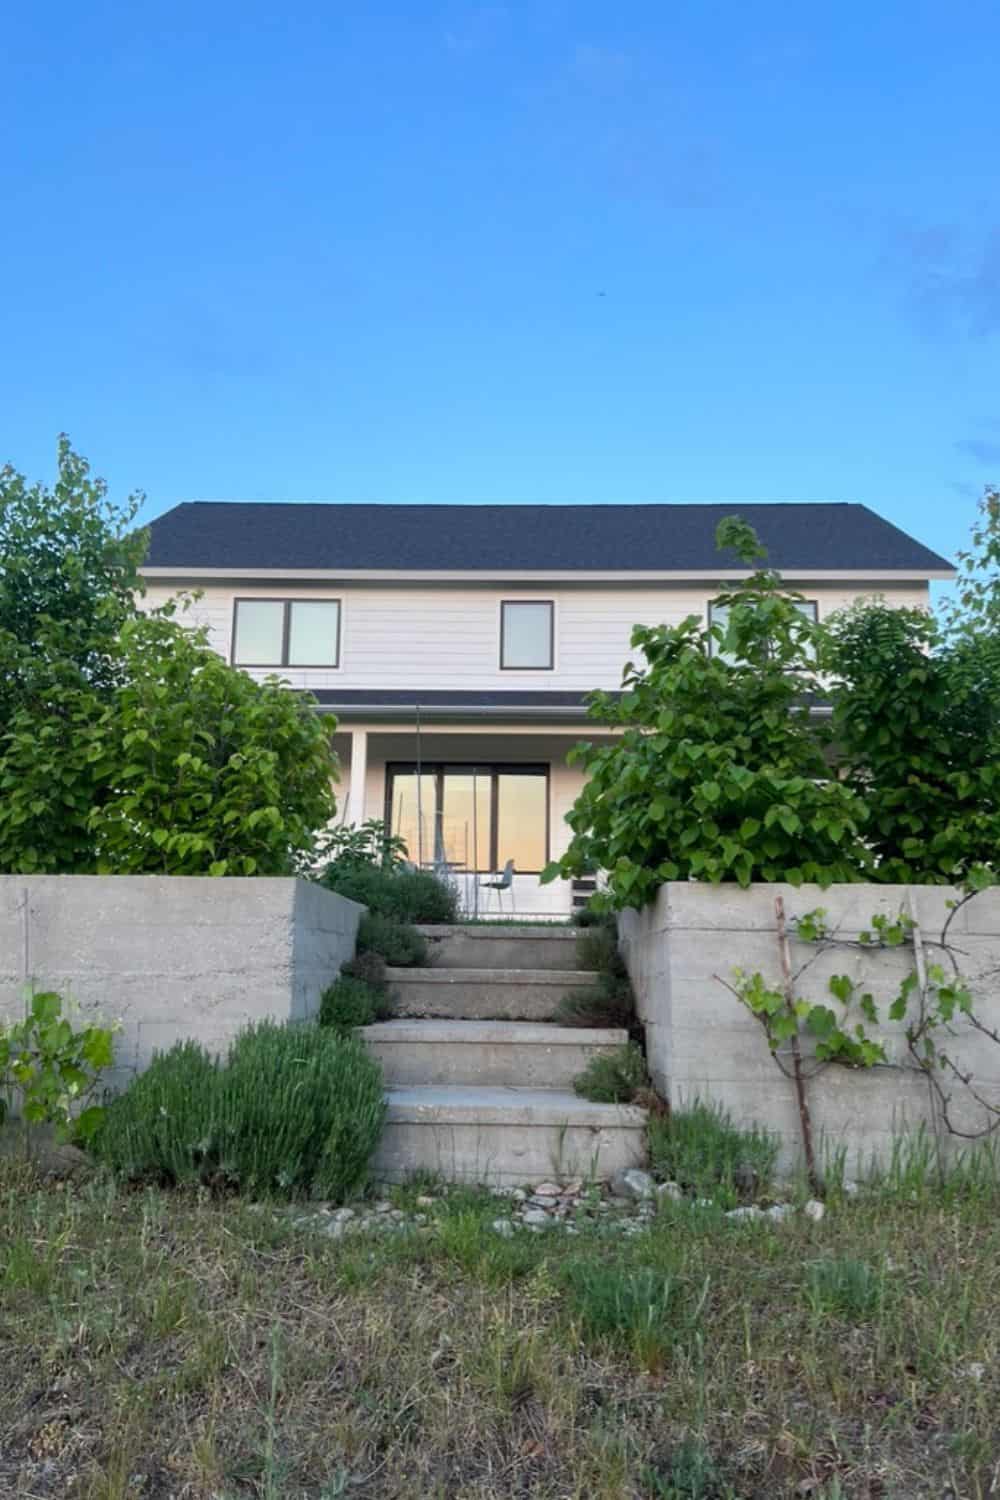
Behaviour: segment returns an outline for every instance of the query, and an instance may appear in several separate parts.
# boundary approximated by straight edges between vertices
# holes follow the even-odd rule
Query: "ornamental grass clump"
[[[122,1179],[170,1186],[202,1180],[213,1167],[213,1134],[220,1066],[196,1041],[185,1041],[154,1057],[147,1070],[137,1075],[127,1089],[109,1102],[102,1125],[91,1146],[101,1161]]]
[[[183,1042],[158,1057],[111,1105],[94,1145],[97,1156],[121,1179],[171,1185],[194,1183],[260,1197],[287,1197],[312,1194],[337,1202],[363,1189],[385,1113],[381,1070],[358,1041],[335,1030],[305,1023],[282,1025],[267,1020],[244,1030],[234,1043],[227,1063],[217,1063],[195,1042]]]
[[[339,1201],[360,1189],[381,1130],[384,1110],[381,1071],[359,1041],[323,1027],[305,1024],[286,1026],[264,1021],[239,1034],[220,1081],[219,1139],[223,1171],[245,1194],[286,1196],[312,1192]]]

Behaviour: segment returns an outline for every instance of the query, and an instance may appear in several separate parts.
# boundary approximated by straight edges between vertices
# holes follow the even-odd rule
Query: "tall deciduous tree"
[[[259,684],[217,656],[203,632],[185,627],[173,607],[146,613],[137,604],[146,534],[133,529],[139,496],[118,507],[63,438],[55,487],[30,486],[8,467],[0,478],[0,873],[82,873],[285,874],[310,857],[315,835],[334,816],[332,723],[316,715],[314,701],[272,679]]]
[[[959,581],[937,616],[923,610],[899,609],[877,600],[858,605],[831,620],[823,660],[830,676],[833,738],[845,775],[871,809],[867,831],[880,881],[960,883],[978,868],[996,868],[1000,849],[1000,493],[986,491],[969,551],[960,554]]]
[[[54,486],[31,485],[9,465],[0,469],[0,723],[6,723],[17,706],[44,697],[52,685],[108,692],[116,679],[117,638],[122,625],[136,614],[141,585],[139,569],[148,546],[148,535],[134,525],[143,497],[136,493],[120,504],[109,498],[106,482],[92,477],[87,462],[73,451],[67,436],[59,438],[57,477]]]
[[[810,707],[818,632],[778,573],[761,565],[765,554],[751,528],[734,516],[719,524],[716,542],[754,572],[746,581],[719,596],[715,624],[707,628],[695,615],[676,626],[638,627],[631,638],[645,660],[625,667],[621,697],[595,692],[589,710],[594,719],[620,732],[609,745],[581,745],[573,754],[589,778],[568,818],[575,835],[565,855],[546,871],[546,878],[575,875],[597,867],[607,872],[610,894],[616,906],[643,905],[665,880],[832,882],[862,879],[870,861],[861,834],[866,812],[862,799],[830,772]]]

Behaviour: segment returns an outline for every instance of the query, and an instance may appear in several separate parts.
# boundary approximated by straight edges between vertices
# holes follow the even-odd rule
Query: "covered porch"
[[[367,722],[342,726],[332,740],[342,766],[338,802],[340,820],[353,825],[377,817],[405,841],[410,860],[423,867],[436,869],[456,885],[464,912],[470,916],[565,920],[585,894],[566,880],[542,885],[540,876],[547,863],[564,852],[572,833],[564,820],[584,783],[583,771],[567,763],[568,752],[583,738],[598,740],[582,723],[490,726],[457,723],[383,724]],[[500,892],[483,885],[501,872],[513,860],[511,884]]]

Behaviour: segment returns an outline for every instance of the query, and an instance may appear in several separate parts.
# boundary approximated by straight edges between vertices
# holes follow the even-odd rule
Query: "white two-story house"
[[[584,711],[587,692],[619,687],[632,627],[708,614],[720,583],[746,575],[717,554],[713,534],[720,518],[737,512],[754,526],[776,566],[820,618],[862,596],[878,594],[899,605],[927,605],[930,581],[954,576],[949,563],[864,506],[844,504],[528,506],[463,506],[216,503],[179,504],[154,522],[145,576],[151,606],[184,589],[202,593],[188,617],[205,624],[219,653],[257,677],[274,672],[317,697],[320,712],[336,717],[334,744],[341,762],[340,813],[347,823],[382,817],[405,841],[414,862],[447,865],[475,910],[483,878],[514,861],[513,906],[521,914],[566,915],[574,895],[566,884],[540,885],[539,873],[570,839],[565,817],[581,786],[582,772],[566,763],[575,742],[601,736]]]

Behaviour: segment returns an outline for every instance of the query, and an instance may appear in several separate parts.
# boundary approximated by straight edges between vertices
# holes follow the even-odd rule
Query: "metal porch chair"
[[[503,911],[503,891],[509,892],[510,910],[512,916],[515,910],[515,903],[513,883],[514,871],[514,859],[508,859],[502,871],[488,879],[480,882],[480,889],[490,892],[495,890],[498,909],[501,914]]]

